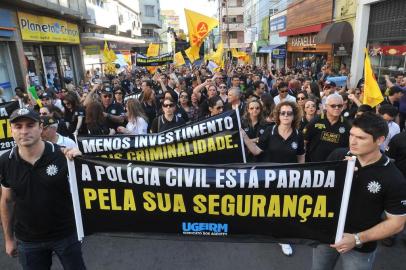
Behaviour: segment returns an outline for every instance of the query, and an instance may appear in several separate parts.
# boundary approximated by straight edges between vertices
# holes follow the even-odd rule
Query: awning
[[[315,40],[316,43],[326,44],[347,43],[352,43],[354,35],[353,34],[353,30],[351,24],[345,21],[341,21],[343,22],[336,22],[332,24],[326,26],[316,35]]]
[[[279,32],[279,36],[281,37],[286,36],[292,36],[310,33],[313,33],[318,32],[323,28],[324,24],[316,24],[318,25],[314,25],[287,30],[283,32]]]
[[[258,52],[261,53],[270,53],[268,54],[272,53],[273,50],[279,47],[284,46],[283,44],[274,44],[276,45],[271,45],[265,46],[260,48]]]

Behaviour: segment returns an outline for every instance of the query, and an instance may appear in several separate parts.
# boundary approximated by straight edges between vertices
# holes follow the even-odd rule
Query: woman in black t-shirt
[[[100,102],[96,101],[91,101],[86,107],[86,117],[85,121],[87,126],[87,134],[92,135],[113,135],[115,134],[115,130],[107,128],[106,119],[103,113],[104,111],[103,105]]]
[[[262,162],[289,163],[304,163],[305,159],[304,141],[302,136],[297,129],[301,118],[301,111],[296,103],[285,101],[280,103],[275,107],[274,114],[274,118],[276,125],[267,129],[263,135],[258,139],[258,145],[250,139],[243,129],[242,132],[244,142],[250,152],[255,156],[264,153],[262,157]],[[283,253],[288,256],[293,255],[293,249],[289,244],[280,244]]]
[[[73,137],[79,134],[86,134],[86,129],[84,121],[85,116],[85,112],[84,108],[80,105],[80,101],[78,95],[74,92],[68,91],[65,96],[63,100],[63,104],[65,108],[64,119],[67,125],[70,137]]]
[[[257,143],[261,135],[265,133],[266,126],[263,122],[262,105],[259,100],[254,99],[248,102],[245,108],[245,112],[243,118],[241,122],[242,127],[246,133],[249,138],[253,141]],[[252,154],[248,152],[247,159],[250,163],[256,160]]]

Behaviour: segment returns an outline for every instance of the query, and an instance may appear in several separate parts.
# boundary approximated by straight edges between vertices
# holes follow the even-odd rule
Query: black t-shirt
[[[151,130],[152,133],[156,133],[168,130],[185,124],[185,121],[182,119],[184,118],[179,117],[176,115],[175,114],[172,120],[173,121],[169,121],[163,116],[165,115],[161,115],[157,117],[156,117],[152,123]]]
[[[323,114],[312,119],[309,123],[303,130],[304,140],[308,142],[307,147],[306,157],[306,161],[316,162],[325,161],[329,154],[334,150],[341,147],[347,147],[349,142],[349,136],[350,124],[344,117],[340,117],[338,121],[334,124],[332,126],[326,116]]]
[[[105,112],[112,115],[119,116],[123,116],[125,115],[125,111],[123,105],[120,103],[115,103],[115,102],[111,104],[106,108],[105,107]],[[115,130],[118,126],[123,125],[113,121],[108,118],[106,120],[106,126]]]
[[[401,173],[386,155],[382,155],[381,159],[374,163],[363,167],[356,160],[356,166],[358,169],[354,172],[348,208],[345,228],[345,232],[350,233],[356,233],[368,230],[382,221],[381,217],[383,212],[393,215],[406,215],[406,204],[402,203],[406,201],[406,181]],[[332,152],[329,156],[327,160],[331,161],[342,160],[347,156],[353,155],[346,148],[340,148]],[[377,241],[365,243],[361,248],[354,249],[361,252],[371,252],[376,249]]]
[[[79,129],[78,134],[86,134],[86,126],[84,116],[85,118],[85,111],[83,107],[78,107],[71,111],[65,108],[64,118],[65,122],[69,122],[69,126],[68,130],[70,134],[74,133],[74,132],[76,129],[79,117],[83,117],[81,128]]]
[[[258,147],[264,151],[262,154],[261,159],[262,162],[289,163],[298,163],[297,156],[305,154],[303,137],[297,130],[293,130],[290,136],[286,140],[278,134],[278,126],[276,125],[267,129],[266,129],[263,135],[259,137]]]
[[[395,160],[395,164],[397,167],[403,174],[406,178],[406,131],[404,131],[394,136],[390,141],[388,145],[387,155]]]
[[[63,238],[75,232],[75,224],[71,196],[68,179],[68,170],[65,156],[60,150],[59,146],[45,141],[45,148],[43,153],[39,160],[33,165],[20,158],[17,147],[3,154],[0,158],[0,174],[2,187],[3,186],[11,189],[15,197],[15,225],[14,225],[16,237],[21,240],[31,242],[44,241]]]

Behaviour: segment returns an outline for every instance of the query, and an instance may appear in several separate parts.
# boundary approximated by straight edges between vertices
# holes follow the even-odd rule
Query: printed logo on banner
[[[223,236],[228,235],[228,224],[218,223],[203,223],[193,222],[195,223],[189,222],[182,222],[182,233],[185,235],[200,235],[219,236]]]

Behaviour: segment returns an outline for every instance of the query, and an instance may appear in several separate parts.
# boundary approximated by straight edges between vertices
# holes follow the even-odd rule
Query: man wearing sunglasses
[[[104,87],[103,87],[100,96],[101,94],[101,101],[104,108],[104,114],[107,119],[107,127],[115,130],[118,126],[124,123],[124,117],[125,113],[123,105],[119,103],[114,103],[113,100],[113,91],[110,86],[106,86]]]
[[[336,149],[342,147],[348,147],[348,143],[350,126],[349,122],[343,117],[341,115],[343,108],[343,97],[337,94],[331,94],[326,99],[326,112],[316,117],[305,127],[303,131],[306,148],[306,161],[311,162],[316,162],[325,161],[331,152]]]

